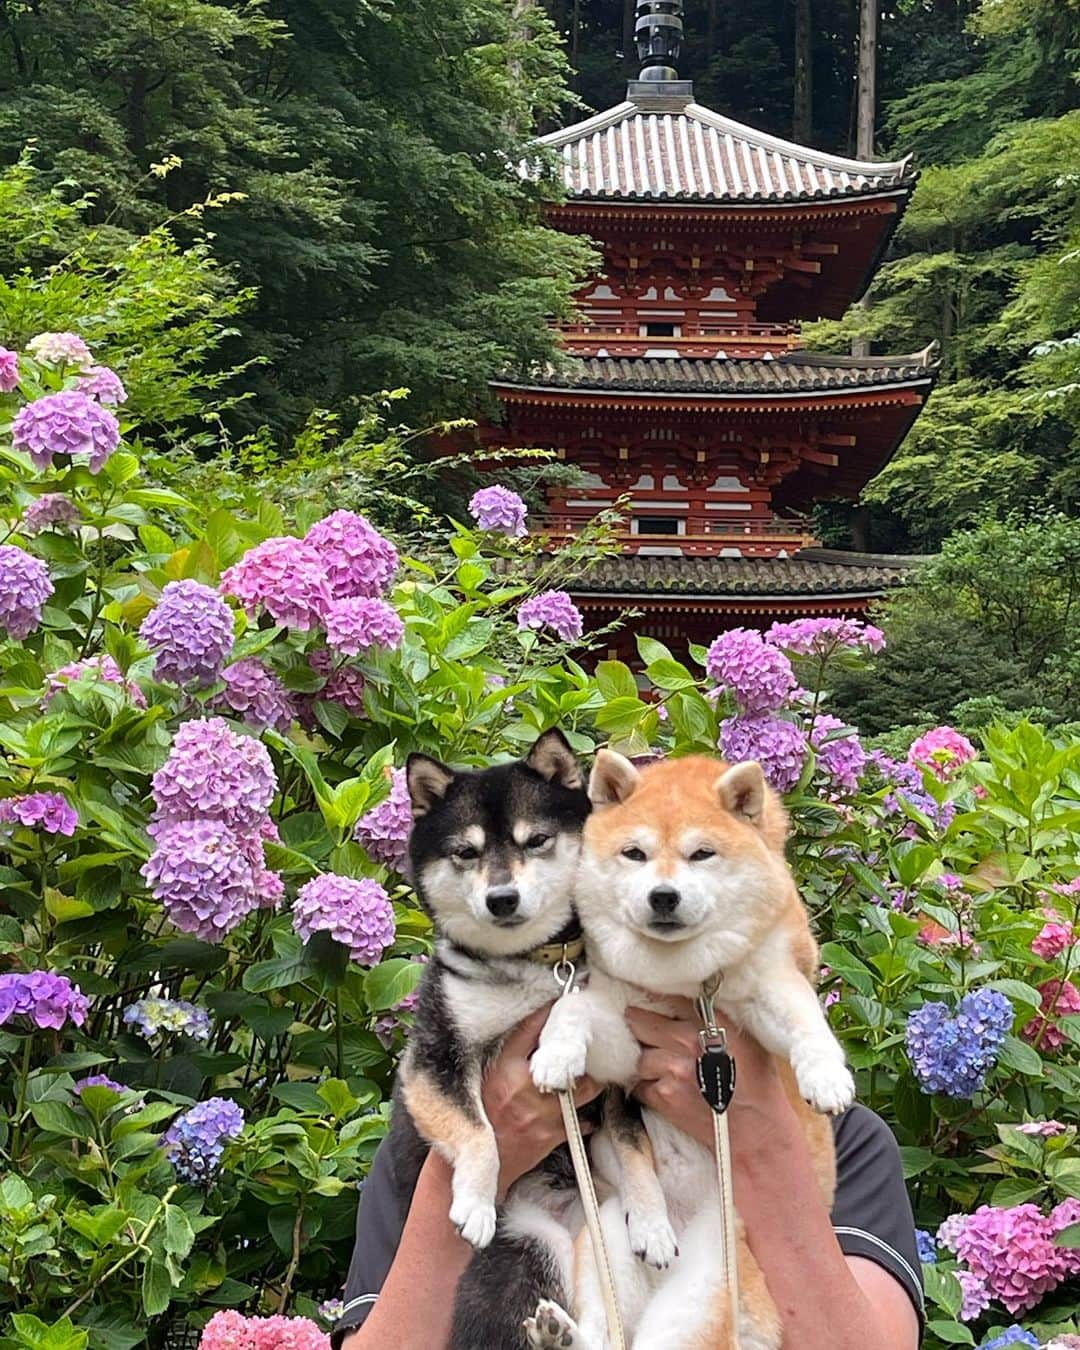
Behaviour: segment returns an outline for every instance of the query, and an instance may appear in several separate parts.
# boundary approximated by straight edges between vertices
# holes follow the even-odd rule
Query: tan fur
[[[446,1097],[437,1084],[424,1072],[405,1072],[402,1083],[402,1091],[404,1103],[418,1131],[430,1143],[435,1144],[451,1161],[486,1131],[485,1125],[470,1119]]]

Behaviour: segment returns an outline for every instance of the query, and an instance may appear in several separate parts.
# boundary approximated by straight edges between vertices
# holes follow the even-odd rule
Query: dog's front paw
[[[639,1212],[627,1212],[626,1219],[630,1246],[635,1255],[649,1265],[659,1269],[666,1269],[679,1254],[675,1232],[665,1214],[656,1215]]]
[[[566,1312],[556,1304],[548,1300],[541,1300],[533,1317],[527,1318],[523,1324],[529,1346],[539,1350],[573,1350],[579,1343],[576,1325]]]
[[[484,1199],[472,1196],[456,1196],[452,1203],[449,1216],[462,1238],[479,1251],[488,1246],[495,1236],[497,1218],[495,1205]]]
[[[542,1092],[547,1093],[572,1090],[575,1083],[585,1072],[587,1053],[587,1046],[579,1041],[552,1036],[540,1044],[530,1059],[530,1071],[535,1086]]]
[[[855,1087],[853,1076],[845,1065],[831,1060],[807,1059],[795,1066],[796,1079],[801,1096],[817,1111],[823,1114],[837,1115],[847,1109],[854,1101]]]

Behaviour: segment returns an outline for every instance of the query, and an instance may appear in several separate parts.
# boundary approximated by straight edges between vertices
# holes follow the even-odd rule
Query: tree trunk
[[[527,42],[531,36],[528,24],[528,20],[536,0],[513,0],[511,15],[513,42]],[[517,88],[521,88],[524,80],[524,72],[521,60],[511,54],[508,65],[512,81]]]
[[[638,72],[638,61],[635,40],[636,8],[636,0],[623,0],[622,46],[624,61],[628,74],[628,78],[634,78]]]
[[[572,20],[570,46],[570,61],[576,73],[578,64],[580,33],[580,23],[581,11],[580,0],[573,0]]]
[[[718,0],[708,0],[707,9],[707,55],[710,61],[716,50],[719,17],[718,12]]]
[[[813,9],[812,0],[795,0],[794,69],[793,140],[810,145],[813,137]]]
[[[857,93],[856,158],[867,160],[873,158],[875,143],[878,27],[880,0],[860,0]],[[865,341],[855,341],[852,347],[853,356],[867,356],[870,352],[870,343]],[[870,306],[869,296],[861,302],[866,309]]]

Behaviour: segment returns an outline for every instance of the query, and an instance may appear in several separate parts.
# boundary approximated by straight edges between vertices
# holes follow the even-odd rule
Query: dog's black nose
[[[486,905],[491,914],[497,918],[505,918],[513,914],[518,908],[520,901],[520,895],[518,889],[512,885],[503,885],[490,888],[486,895]]]
[[[650,906],[657,915],[664,916],[671,915],[680,903],[680,893],[673,886],[657,886],[649,894]]]

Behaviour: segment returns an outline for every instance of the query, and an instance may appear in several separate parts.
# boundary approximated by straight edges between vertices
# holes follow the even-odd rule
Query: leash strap
[[[702,1052],[698,1062],[698,1078],[702,1093],[712,1110],[714,1149],[721,1210],[721,1265],[730,1318],[730,1350],[739,1350],[739,1299],[736,1221],[729,1129],[726,1112],[735,1091],[735,1063],[727,1048],[725,1030],[716,1023],[714,1000],[722,978],[718,976],[704,983],[696,1004],[703,1028],[698,1034]]]
[[[599,1207],[580,1124],[572,1093],[559,1091],[558,1096],[577,1183],[583,1206],[586,1224],[591,1239],[604,1305],[610,1350],[626,1350],[625,1335],[619,1310],[614,1276],[602,1230]],[[561,986],[561,998],[576,993],[576,969],[566,955],[554,969],[555,979]]]

